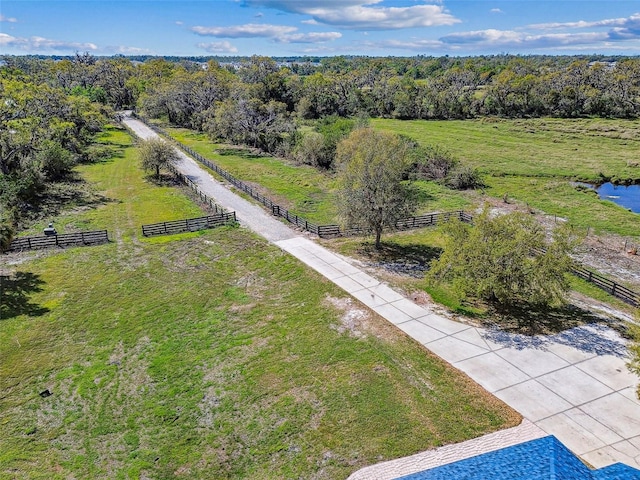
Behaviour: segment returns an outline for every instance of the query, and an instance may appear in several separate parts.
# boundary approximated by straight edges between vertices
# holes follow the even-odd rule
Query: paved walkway
[[[430,350],[468,375],[486,389],[501,399],[546,433],[554,435],[572,451],[598,469],[619,461],[640,469],[640,403],[634,394],[639,379],[626,369],[626,344],[614,331],[599,325],[581,326],[556,335],[531,337],[470,326],[452,321],[412,302],[353,265],[349,260],[326,249],[291,229],[261,209],[231,192],[216,181],[193,160],[183,155],[179,168],[221,205],[237,212],[239,221],[320,273]],[[156,134],[147,127],[135,119],[125,119],[125,123],[144,139]]]

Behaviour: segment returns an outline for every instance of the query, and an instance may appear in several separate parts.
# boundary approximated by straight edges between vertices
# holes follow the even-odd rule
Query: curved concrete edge
[[[497,450],[540,438],[548,435],[544,431],[528,420],[524,419],[520,425],[456,444],[447,445],[409,456],[365,467],[348,476],[348,480],[390,480],[469,458],[485,453]]]

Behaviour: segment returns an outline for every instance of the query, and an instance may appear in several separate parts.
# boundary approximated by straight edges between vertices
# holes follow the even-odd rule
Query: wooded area
[[[324,169],[333,168],[336,146],[354,128],[365,125],[369,117],[409,119],[462,119],[486,116],[523,117],[548,116],[563,117],[598,116],[636,119],[640,113],[640,59],[633,57],[510,56],[378,58],[348,57],[281,59],[262,57],[218,59],[198,62],[188,59],[98,57],[80,53],[68,58],[3,56],[0,74],[0,162],[0,223],[19,229],[23,217],[34,214],[49,184],[68,180],[73,164],[101,159],[105,152],[94,141],[96,135],[117,109],[135,108],[152,117],[165,119],[174,124],[207,132],[212,138],[253,147]],[[445,183],[463,188],[479,182],[469,167],[447,168]],[[441,158],[435,158],[433,164],[421,172],[431,175]]]

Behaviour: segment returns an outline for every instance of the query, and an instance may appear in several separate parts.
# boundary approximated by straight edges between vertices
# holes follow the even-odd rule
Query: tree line
[[[334,168],[337,144],[370,117],[387,117],[403,119],[464,119],[482,116],[527,117],[542,116],[575,117],[590,115],[621,118],[637,118],[640,113],[640,59],[634,57],[496,56],[462,57],[349,57],[277,59],[259,56],[213,60],[204,63],[185,58],[168,60],[156,57],[139,60],[120,56],[105,58],[80,53],[68,58],[4,56],[0,65],[0,200],[2,221],[19,225],[20,217],[36,202],[46,183],[62,179],[78,161],[86,161],[92,154],[91,141],[113,110],[136,108],[150,117],[164,118],[174,124],[207,132],[211,137],[249,146],[326,169]],[[416,162],[417,170],[428,175],[437,175],[452,185],[475,182],[474,173],[446,157],[433,152],[423,152],[430,162]]]

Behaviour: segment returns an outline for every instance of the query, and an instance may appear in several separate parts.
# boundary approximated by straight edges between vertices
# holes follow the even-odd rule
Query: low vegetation
[[[122,146],[120,154],[109,161],[82,167],[82,175],[101,192],[103,203],[94,209],[76,209],[54,219],[59,230],[108,228],[113,241],[107,245],[6,257],[2,268],[15,303],[2,313],[0,336],[0,424],[0,476],[41,478],[172,478],[343,478],[361,466],[479,435],[518,423],[519,416],[476,385],[289,256],[244,229],[228,228],[144,240],[139,236],[140,224],[196,216],[202,212],[179,189],[147,182],[124,132],[110,129],[108,139]]]
[[[432,263],[426,279],[436,283],[445,282],[463,299],[474,297],[495,303],[503,309],[516,306],[540,310],[565,304],[569,288],[567,273],[573,264],[570,255],[578,242],[567,228],[557,227],[552,233],[552,240],[547,242],[545,230],[536,220],[525,214],[517,212],[492,217],[488,208],[474,218],[473,226],[453,219],[441,227],[441,232],[446,236],[442,254]]]

